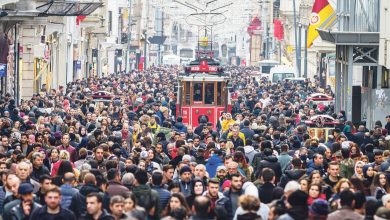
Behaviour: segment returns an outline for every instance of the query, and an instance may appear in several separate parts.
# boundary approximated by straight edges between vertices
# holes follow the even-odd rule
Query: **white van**
[[[285,80],[287,78],[296,78],[297,76],[297,69],[294,67],[282,65],[281,65],[271,68],[269,76],[269,81],[271,81],[273,83],[281,82]]]

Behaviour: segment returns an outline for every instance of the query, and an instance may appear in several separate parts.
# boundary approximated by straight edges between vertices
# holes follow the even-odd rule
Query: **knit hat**
[[[140,158],[143,159],[147,159],[148,157],[148,152],[146,151],[142,151],[140,154]]]
[[[186,172],[188,172],[192,173],[192,171],[190,167],[186,166],[185,166],[181,168],[180,171],[180,175],[181,175]]]
[[[223,184],[222,185],[222,189],[229,188],[230,188],[231,184],[231,181],[229,180],[225,180]]]
[[[298,190],[294,192],[288,197],[288,201],[290,205],[295,206],[307,206],[307,202],[308,196],[306,193],[300,190]]]
[[[309,208],[309,209],[312,214],[324,216],[328,215],[329,211],[329,206],[327,201],[323,199],[316,199]]]
[[[182,161],[189,160],[187,161],[191,162],[191,156],[189,155],[185,155],[182,157]]]

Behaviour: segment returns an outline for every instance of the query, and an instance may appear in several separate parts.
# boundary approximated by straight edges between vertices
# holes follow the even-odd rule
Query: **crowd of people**
[[[354,125],[343,111],[335,112],[332,104],[328,105],[306,102],[310,94],[319,92],[333,95],[330,89],[320,88],[318,79],[307,80],[303,82],[280,82],[272,85],[266,79],[256,80],[251,77],[252,68],[232,67],[226,69],[231,75],[231,96],[234,100],[231,112],[223,112],[215,125],[201,118],[199,126],[185,125],[182,118],[176,114],[176,80],[180,70],[176,67],[153,67],[145,71],[115,74],[102,78],[93,77],[74,81],[65,87],[48,90],[44,87],[30,99],[17,103],[9,93],[0,99],[0,213],[3,220],[61,220],[107,220],[118,219],[141,220],[148,219],[183,220],[188,219],[261,220],[390,219],[390,153],[389,149],[390,117],[384,127],[379,120],[373,128],[367,128],[364,121]],[[338,122],[329,135],[319,138],[312,137],[309,133],[305,121],[316,115],[330,115]],[[99,91],[112,93],[113,99],[104,101],[94,100],[91,95]]]

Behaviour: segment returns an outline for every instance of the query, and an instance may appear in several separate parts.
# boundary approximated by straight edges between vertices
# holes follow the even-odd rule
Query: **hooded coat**
[[[210,178],[213,177],[215,177],[216,173],[216,170],[218,166],[223,165],[223,161],[222,160],[217,154],[213,154],[208,160],[206,164],[206,169],[209,174]]]
[[[259,175],[262,173],[262,169],[264,168],[268,168],[272,169],[275,173],[276,181],[279,181],[280,177],[281,179],[282,173],[281,166],[279,162],[277,157],[273,155],[265,157],[260,163],[259,166],[259,170],[257,171]]]
[[[252,164],[253,159],[256,153],[258,153],[254,148],[253,146],[246,145],[245,147],[244,145],[245,156],[248,157],[249,161],[249,164]]]

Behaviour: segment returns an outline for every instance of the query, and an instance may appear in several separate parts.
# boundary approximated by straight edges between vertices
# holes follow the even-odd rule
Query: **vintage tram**
[[[189,63],[179,75],[178,78],[178,92],[177,115],[183,117],[183,123],[194,127],[198,126],[200,121],[199,118],[203,116],[210,122],[212,123],[214,128],[215,128],[217,121],[222,112],[226,112],[231,110],[229,87],[230,77],[229,73],[226,73],[218,61],[212,58],[212,54],[208,56],[200,56],[195,60]]]

